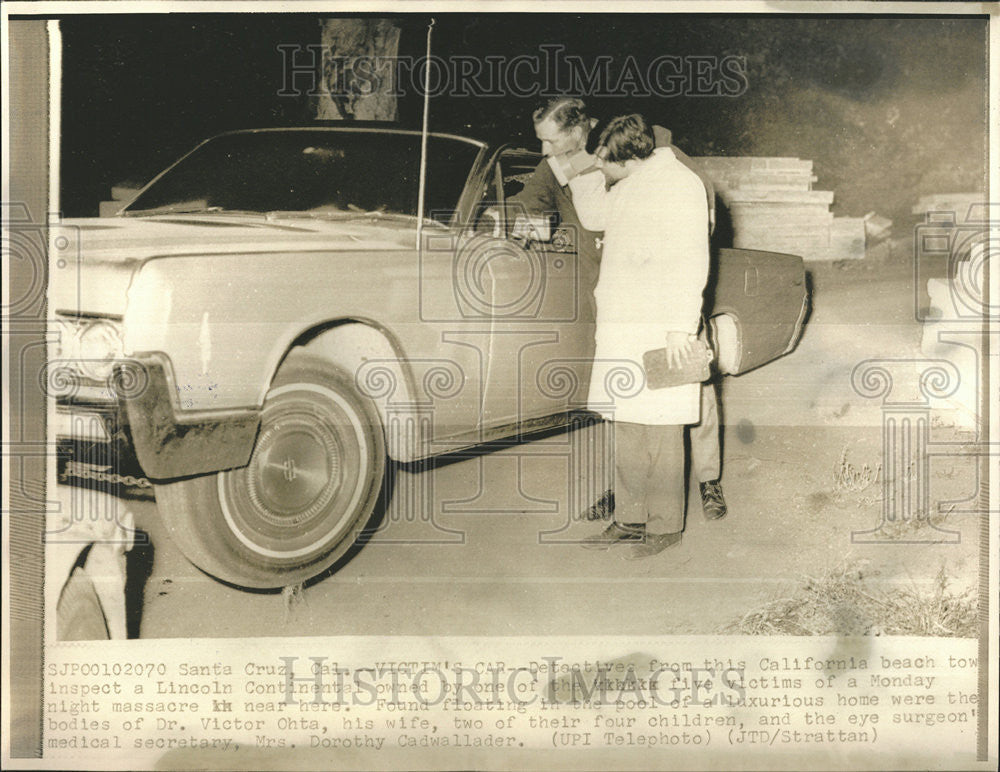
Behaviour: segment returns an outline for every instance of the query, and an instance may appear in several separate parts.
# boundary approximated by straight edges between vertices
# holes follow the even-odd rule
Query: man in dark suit
[[[574,97],[559,97],[538,108],[532,116],[536,136],[546,157],[536,168],[521,190],[507,202],[529,214],[555,215],[561,227],[575,236],[579,270],[579,285],[582,295],[588,298],[594,311],[593,291],[598,279],[602,246],[602,233],[584,228],[574,207],[563,164],[590,165],[591,157],[586,154],[589,134],[598,121],[589,116],[584,101]],[[721,472],[720,437],[717,399],[713,383],[703,383],[701,398],[701,423],[689,427],[692,471],[698,480],[704,517],[710,520],[720,519],[728,513],[720,481]],[[697,174],[705,187],[710,230],[715,223],[715,196],[713,184],[694,161],[672,144],[669,130],[655,125],[653,131],[656,147],[670,147],[679,161]],[[611,516],[614,510],[614,491],[608,490],[582,515],[587,519],[603,519]]]

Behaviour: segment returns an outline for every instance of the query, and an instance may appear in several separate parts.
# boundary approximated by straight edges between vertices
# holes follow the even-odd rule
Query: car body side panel
[[[579,365],[588,355],[587,340],[569,333],[589,327],[573,316],[574,309],[540,305],[546,313],[499,321],[488,314],[493,289],[486,283],[483,308],[466,302],[457,290],[451,251],[335,253],[325,251],[179,256],[148,261],[133,282],[132,293],[136,298],[157,288],[160,303],[133,318],[126,314],[128,354],[164,353],[172,375],[174,417],[187,440],[210,433],[213,413],[236,428],[229,432],[232,451],[242,458],[249,450],[237,452],[235,436],[252,441],[252,412],[261,406],[271,379],[289,348],[307,332],[349,318],[376,327],[390,340],[404,366],[415,407],[428,420],[435,453],[448,452],[450,438],[464,448],[477,430],[485,436],[491,428],[565,411],[579,394],[546,391],[546,368],[567,361]],[[785,354],[797,334],[805,288],[800,258],[745,250],[724,250],[720,260],[714,312],[731,314],[739,326],[741,350],[738,374]],[[159,478],[178,474],[172,436],[160,413],[137,408],[129,411],[134,435],[147,448],[147,472]],[[559,301],[558,282],[549,281],[540,302]],[[365,278],[373,274],[382,278],[378,285]],[[527,266],[523,258],[511,265]]]
[[[204,212],[75,222],[82,257],[71,265],[73,276],[56,276],[49,297],[59,310],[123,316],[125,354],[148,366],[159,391],[139,395],[128,404],[132,434],[145,449],[144,471],[161,479],[243,464],[251,451],[260,411],[274,375],[291,349],[344,322],[365,325],[388,341],[376,354],[358,354],[355,376],[362,393],[365,374],[389,350],[406,382],[405,404],[420,418],[422,448],[401,454],[409,458],[431,455],[518,433],[527,422],[541,425],[584,406],[593,349],[592,295],[580,285],[574,253],[560,254],[560,245],[524,245],[475,233],[471,217],[498,182],[491,177],[499,150],[481,146],[449,227],[426,227],[419,251],[415,223],[371,213],[334,221],[302,215]],[[717,278],[706,297],[713,314],[726,314],[734,321],[738,343],[736,375],[787,353],[797,340],[806,306],[805,274],[800,257],[749,250],[722,249],[718,255]],[[525,164],[532,153],[514,151]],[[211,457],[212,469],[196,460]]]
[[[421,321],[421,285],[445,306],[455,304],[450,292],[451,262],[436,258],[419,261],[414,251],[342,253],[302,252],[199,255],[148,261],[133,281],[132,296],[142,296],[157,287],[161,304],[151,317],[149,307],[130,303],[125,322],[128,333],[126,354],[162,351],[171,359],[181,410],[214,410],[260,407],[276,368],[294,341],[306,331],[335,319],[376,319],[411,364],[419,399],[434,400],[438,430],[446,435],[452,428],[477,424],[480,405],[480,373],[483,367],[481,350],[447,338],[457,328],[453,319]],[[443,390],[428,372],[441,369],[454,384]]]

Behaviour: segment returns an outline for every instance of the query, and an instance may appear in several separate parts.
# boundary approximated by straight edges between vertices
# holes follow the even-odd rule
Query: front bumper
[[[249,462],[260,423],[260,409],[256,408],[204,411],[187,411],[180,408],[177,386],[168,356],[158,352],[149,352],[132,357],[129,361],[116,367],[115,382],[119,399],[124,405],[128,427],[140,465],[148,477],[155,479],[170,479],[197,475],[245,466]]]
[[[260,421],[260,409],[208,411],[185,411],[180,408],[178,392],[169,359],[161,353],[153,352],[117,362],[108,385],[93,399],[74,397],[57,398],[56,427],[59,481],[69,484],[99,483],[127,491],[140,492],[151,487],[149,480],[166,480],[203,474],[244,466],[249,462]]]

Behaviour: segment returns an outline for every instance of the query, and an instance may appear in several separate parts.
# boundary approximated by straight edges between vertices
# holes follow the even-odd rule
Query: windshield
[[[420,135],[383,132],[304,130],[300,131],[267,131],[220,136],[203,144],[160,177],[124,210],[129,215],[208,211],[275,212],[330,216],[374,212],[410,216],[417,215]],[[456,206],[480,147],[454,138],[428,137],[428,153],[425,216],[447,223]]]

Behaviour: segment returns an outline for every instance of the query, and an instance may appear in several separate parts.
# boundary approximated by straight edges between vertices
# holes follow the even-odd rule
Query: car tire
[[[275,377],[265,399],[260,427],[251,459],[246,467],[156,485],[157,506],[169,533],[186,557],[203,571],[227,583],[248,588],[275,588],[296,585],[323,572],[350,550],[373,513],[380,496],[386,466],[385,443],[380,419],[372,401],[359,393],[348,374],[326,361],[297,351],[290,354]]]

